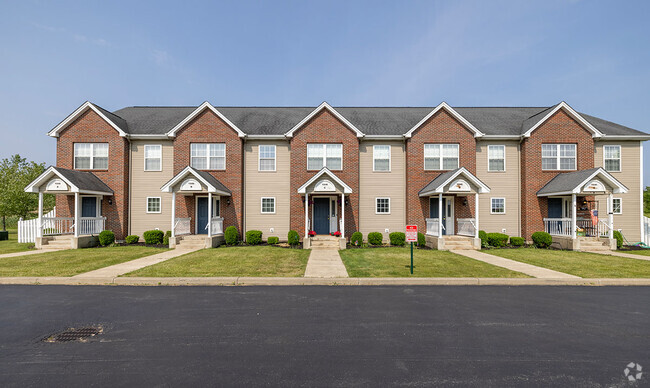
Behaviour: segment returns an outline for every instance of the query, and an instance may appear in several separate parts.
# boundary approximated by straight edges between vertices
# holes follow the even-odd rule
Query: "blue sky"
[[[577,110],[650,133],[650,23],[650,2],[558,1],[523,2],[519,1],[260,1],[198,2],[188,1],[68,2],[62,1],[0,1],[0,37],[0,159],[15,153],[50,164],[55,163],[55,141],[44,134],[87,99],[109,110],[135,105],[197,105],[206,100],[216,105],[315,106],[325,100],[335,106],[435,106],[444,100],[453,106],[549,106],[563,100]],[[644,168],[646,184],[650,184],[650,149],[646,147]]]

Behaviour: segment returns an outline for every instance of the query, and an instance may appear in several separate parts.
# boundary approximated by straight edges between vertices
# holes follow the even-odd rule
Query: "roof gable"
[[[42,185],[48,182],[51,178],[56,177],[64,181],[70,188],[70,192],[75,192],[88,194],[113,195],[113,190],[100,179],[91,172],[66,169],[52,166],[47,169],[38,177],[27,186],[24,190],[26,192],[38,193]]]
[[[524,121],[522,128],[522,137],[526,138],[531,136],[532,132],[538,128],[549,119],[552,117],[561,109],[585,128],[592,133],[592,138],[599,138],[603,136],[603,134],[577,112],[570,107],[566,102],[563,101],[558,104]],[[541,119],[537,119],[540,117],[541,115]]]
[[[187,176],[190,175],[197,179],[207,187],[208,192],[213,192],[225,196],[231,196],[231,191],[216,178],[207,172],[198,170],[190,166],[187,166],[161,187],[162,192],[173,192],[173,186],[180,182]]]
[[[349,128],[354,131],[357,137],[360,138],[364,136],[364,133],[362,132],[342,115],[333,108],[326,102],[323,103],[313,110],[310,114],[305,117],[297,124],[283,135],[287,137],[293,137],[294,133],[303,126],[317,114],[323,110],[326,109]]]
[[[621,183],[605,170],[601,167],[558,174],[546,183],[537,193],[538,196],[566,195],[571,194],[578,194],[582,192],[585,185],[596,179],[604,181],[608,186],[612,187],[613,194],[627,193],[628,189]]]
[[[452,108],[444,101],[435,108],[408,131],[404,135],[404,137],[408,138],[412,137],[413,133],[439,111],[443,109],[449,113],[457,120],[468,129],[474,133],[474,137],[480,137],[484,136],[484,134],[457,112]]]
[[[234,130],[236,131],[239,137],[244,137],[247,135],[242,131],[233,123],[225,116],[207,101],[205,101],[184,119],[170,130],[167,132],[167,136],[175,137],[178,131],[186,126],[190,122],[206,109],[210,110]]]
[[[486,193],[490,192],[490,188],[464,167],[460,167],[460,168],[440,174],[418,192],[419,196],[427,196],[444,192],[444,187],[448,185],[458,178],[461,177],[469,181],[478,188],[478,193]]]
[[[120,117],[100,107],[95,105],[88,101],[86,101],[78,108],[55,127],[48,132],[48,136],[54,137],[58,137],[61,131],[66,128],[80,116],[89,109],[93,111],[118,132],[120,136],[125,137],[127,136],[128,126],[126,121]]]
[[[341,186],[344,190],[344,194],[352,193],[352,188],[344,182],[331,171],[326,167],[324,167],[319,171],[311,178],[304,184],[298,188],[298,193],[302,194],[306,194],[306,188],[310,185],[315,182],[324,175],[328,176]]]

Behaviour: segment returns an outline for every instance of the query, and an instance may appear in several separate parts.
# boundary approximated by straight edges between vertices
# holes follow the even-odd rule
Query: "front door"
[[[208,197],[197,197],[197,234],[208,234],[207,228],[208,222]]]
[[[442,231],[442,235],[453,234],[453,230],[449,228],[447,220],[451,219],[453,223],[453,213],[452,204],[448,198],[444,197],[442,199],[442,210],[443,208],[442,223],[443,227]],[[438,218],[439,208],[438,206],[439,200],[437,197],[430,197],[430,211],[429,218]]]
[[[93,218],[97,217],[97,197],[82,197],[81,206],[81,218],[89,217],[87,218]],[[81,224],[79,230],[79,234],[84,235],[96,234],[95,227],[95,221],[90,221],[88,220],[84,221],[80,220]]]
[[[563,234],[563,224],[560,220],[564,215],[563,202],[563,198],[549,198],[547,203],[548,207],[548,218],[553,219],[558,219],[557,221],[550,221],[548,226],[549,230],[546,232],[553,234]]]
[[[318,234],[329,234],[329,229],[330,225],[329,220],[330,201],[329,198],[314,198],[313,219],[313,230]]]

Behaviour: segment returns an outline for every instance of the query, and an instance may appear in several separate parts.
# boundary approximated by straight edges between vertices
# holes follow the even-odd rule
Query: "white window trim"
[[[619,215],[623,214],[623,203],[622,198],[618,197],[613,197],[612,199],[612,208],[611,210],[614,215]],[[620,211],[618,212],[614,212],[614,204],[613,202],[616,200],[620,201],[620,205],[619,207]]]
[[[144,148],[144,164],[143,169],[148,172],[155,171],[162,171],[162,165],[163,161],[162,154],[163,150],[161,144],[145,144],[143,150]],[[159,147],[160,151],[160,158],[159,156],[160,162],[160,168],[158,169],[147,169],[147,159],[157,159],[155,158],[148,158],[146,157],[147,153],[147,147]]]
[[[318,171],[327,166],[327,152],[326,154],[327,145],[341,145],[341,169],[335,170],[329,169],[332,171],[343,171],[343,143],[307,143],[306,158],[306,163],[307,171]],[[309,169],[309,158],[308,149],[309,145],[319,145],[323,147],[323,164],[320,168],[314,169]]]
[[[622,172],[622,149],[621,145],[603,145],[602,151],[603,153],[603,169],[608,172]],[[618,147],[619,151],[619,158],[617,159],[609,158],[609,160],[618,160],[619,162],[619,169],[617,170],[607,170],[606,165],[606,159],[607,161],[605,149],[607,147]]]
[[[552,145],[556,146],[556,158],[557,168],[553,169],[545,169],[542,167],[542,171],[573,171],[577,170],[577,163],[578,155],[577,144],[573,143],[545,143],[541,145],[540,152],[543,153],[543,145]],[[575,147],[574,166],[570,169],[564,169],[560,168],[560,158],[561,160],[560,151],[560,145],[571,145]],[[541,154],[541,158],[544,159],[543,154]]]
[[[390,215],[391,213],[391,204],[390,197],[376,197],[375,200],[375,214],[378,215]],[[377,209],[378,200],[381,200],[379,199],[384,199],[388,200],[388,212],[378,212]]]
[[[86,142],[74,142],[73,145],[73,169],[77,169],[76,164],[75,146],[78,144],[88,144],[91,146],[90,155],[90,168],[81,170],[95,170],[94,165],[94,158],[95,160],[94,151],[94,144],[107,144],[107,165],[106,169],[97,169],[101,171],[109,170],[110,156],[110,145],[105,142],[98,142],[94,143]]]
[[[160,214],[162,211],[162,198],[160,197],[148,197],[146,198],[145,209],[147,214]],[[159,201],[159,211],[149,211],[149,200],[151,199],[158,199]]]
[[[261,214],[276,214],[276,198],[274,197],[261,197],[260,204],[260,208]],[[265,199],[272,199],[273,201],[273,212],[264,211],[263,204],[263,203]]]
[[[499,145],[495,144],[493,145],[488,145],[487,150],[488,150],[487,155],[488,160],[487,165],[487,171],[490,172],[506,172],[506,146],[504,145]],[[504,166],[503,170],[491,170],[490,167],[490,148],[492,147],[503,147],[503,156]]]
[[[277,148],[275,144],[262,144],[258,146],[258,171],[261,172],[276,172],[277,166]],[[261,160],[262,162],[261,153],[261,147],[264,146],[272,146],[274,150],[274,155],[273,162],[274,162],[272,170],[262,170],[261,167]],[[264,160],[267,160],[271,158],[269,158],[264,158]]]
[[[373,145],[373,172],[391,172],[392,170],[392,149],[391,145]],[[375,148],[379,146],[387,146],[388,148],[388,159],[389,163],[388,170],[376,170],[375,166],[375,162],[377,158],[375,156]]]
[[[423,147],[423,167],[425,171],[450,171],[459,168],[460,164],[460,145],[457,143],[425,143]],[[443,145],[455,145],[458,150],[458,156],[457,158],[458,162],[457,166],[453,169],[443,169],[444,161],[443,162],[444,157],[442,151],[443,153]],[[440,162],[439,167],[441,168],[435,169],[426,169],[426,157],[424,154],[424,150],[427,145],[434,145],[438,146],[439,150],[439,155]]]
[[[499,215],[505,215],[507,211],[506,208],[506,198],[504,197],[491,197],[490,200],[490,214]],[[494,212],[493,209],[493,200],[495,200],[496,199],[502,199],[503,201],[503,212]]]
[[[190,165],[192,168],[196,168],[197,170],[206,171],[225,171],[227,168],[227,147],[226,143],[208,143],[197,142],[193,143],[190,143]],[[200,169],[193,166],[192,165],[192,155],[191,148],[193,144],[204,144],[208,145],[207,154],[205,157],[207,160],[207,168],[205,169]],[[224,167],[221,169],[211,169],[210,166],[210,157],[209,153],[210,151],[208,146],[212,144],[223,144],[224,146]]]

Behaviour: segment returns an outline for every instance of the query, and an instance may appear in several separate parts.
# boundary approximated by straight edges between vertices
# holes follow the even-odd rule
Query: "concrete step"
[[[58,241],[48,241],[47,244],[43,245],[43,247],[47,247],[64,248],[69,248],[71,247],[71,243],[70,241],[60,240]]]
[[[71,235],[59,235],[57,236],[53,236],[54,241],[68,241],[72,240],[73,236]]]

